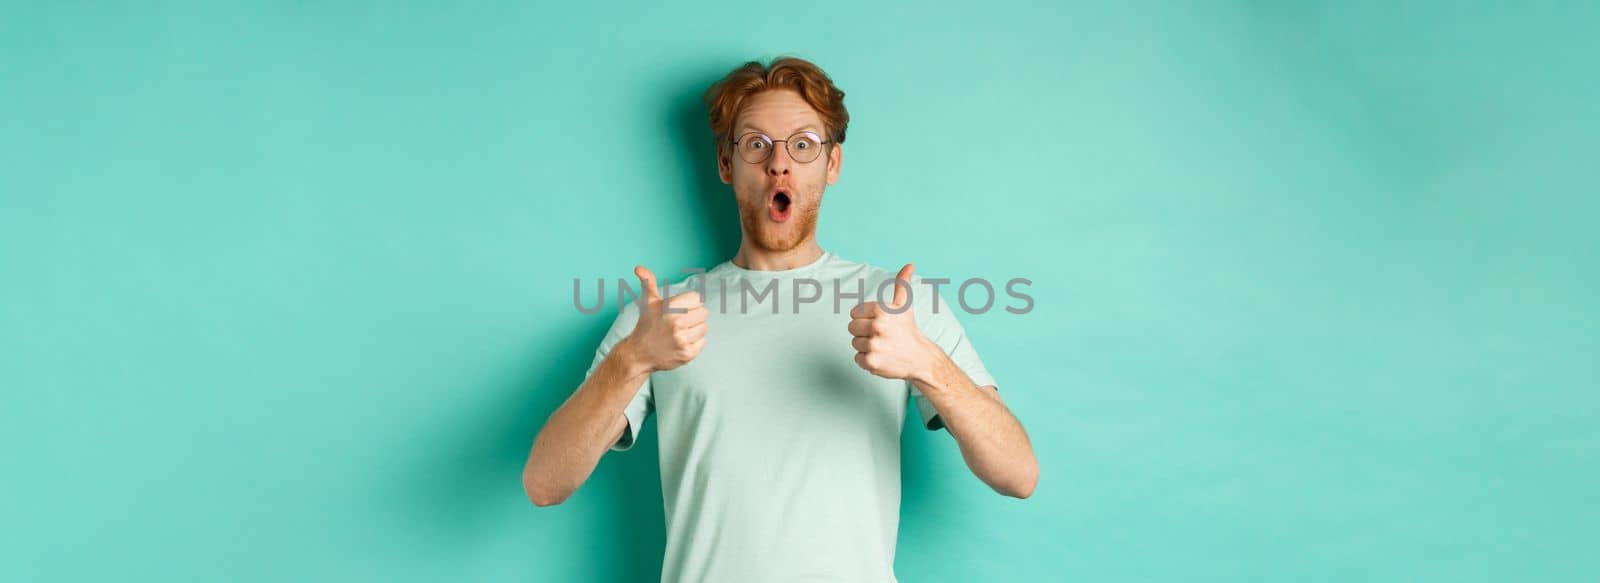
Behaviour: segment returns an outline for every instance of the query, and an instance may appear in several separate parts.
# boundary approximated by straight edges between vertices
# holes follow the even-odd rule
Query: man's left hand
[[[911,379],[926,372],[930,367],[930,354],[938,349],[922,335],[916,323],[908,294],[914,266],[908,263],[898,272],[893,299],[887,307],[876,301],[862,304],[852,309],[848,330],[853,335],[852,344],[856,351],[855,360],[860,367],[877,376],[893,379]]]

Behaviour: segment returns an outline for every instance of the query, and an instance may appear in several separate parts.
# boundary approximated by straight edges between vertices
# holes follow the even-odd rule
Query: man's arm
[[[536,437],[524,469],[522,479],[525,492],[536,506],[548,506],[561,503],[586,481],[605,452],[616,443],[629,424],[623,412],[652,372],[672,369],[691,361],[704,347],[708,313],[697,292],[691,291],[664,300],[660,297],[653,274],[642,266],[635,269],[642,286],[638,319],[631,333],[615,344],[589,377],[549,418]]]
[[[1039,466],[1024,428],[1004,404],[994,386],[977,387],[957,365],[935,344],[929,341],[926,345],[928,365],[909,379],[932,404],[947,429],[957,442],[964,460],[972,472],[995,491],[1008,496],[1025,499],[1032,494],[1038,481]]]
[[[587,480],[603,455],[620,438],[628,423],[623,412],[651,372],[637,356],[631,339],[624,339],[617,344],[589,377],[549,418],[535,439],[523,472],[523,486],[531,501],[538,506],[548,506],[561,503]]]
[[[929,400],[958,444],[967,465],[976,476],[1000,494],[1026,499],[1034,492],[1040,470],[1030,443],[1020,423],[1003,403],[993,386],[978,387],[939,345],[922,334],[908,305],[910,284],[914,271],[913,264],[907,264],[899,271],[893,300],[886,306],[876,302],[867,302],[853,309],[849,326],[858,366],[877,376],[910,381]]]

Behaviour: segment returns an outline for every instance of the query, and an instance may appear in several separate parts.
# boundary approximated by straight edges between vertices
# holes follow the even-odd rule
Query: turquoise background
[[[847,92],[851,124],[841,181],[828,191],[818,237],[827,250],[890,268],[914,260],[923,276],[1032,278],[1035,312],[965,317],[966,327],[1033,439],[1044,470],[1036,496],[1023,502],[996,496],[967,472],[949,435],[908,430],[898,571],[901,581],[1575,581],[1600,574],[1600,323],[1597,203],[1600,109],[1594,2],[1515,7],[1472,2],[904,4],[810,3],[471,4],[308,2],[122,6],[5,2],[0,19],[0,387],[0,579],[11,581],[655,581],[664,540],[653,428],[634,451],[606,456],[592,480],[563,506],[537,510],[521,493],[518,473],[538,425],[575,388],[613,312],[583,317],[571,305],[571,278],[626,277],[637,262],[665,273],[726,260],[738,240],[730,194],[715,177],[698,93],[740,61],[792,52],[818,61]]]

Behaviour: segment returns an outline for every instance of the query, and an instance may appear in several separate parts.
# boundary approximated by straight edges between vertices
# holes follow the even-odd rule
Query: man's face
[[[839,144],[823,145],[821,155],[808,163],[797,162],[791,156],[787,141],[773,144],[768,159],[758,164],[747,162],[740,154],[736,145],[723,143],[719,149],[719,172],[723,182],[732,185],[740,212],[742,228],[748,240],[762,250],[781,252],[793,249],[814,236],[823,190],[837,181],[842,154]],[[802,132],[811,132],[825,140],[827,133],[818,113],[793,90],[771,90],[748,97],[734,127],[733,138],[737,139],[752,132],[764,134],[774,140],[786,140]]]

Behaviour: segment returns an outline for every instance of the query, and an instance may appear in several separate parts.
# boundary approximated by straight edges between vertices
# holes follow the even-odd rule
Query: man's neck
[[[735,266],[752,271],[779,271],[793,269],[814,263],[824,253],[813,236],[796,247],[786,251],[771,251],[760,249],[747,240],[742,242],[739,250],[731,261]]]

